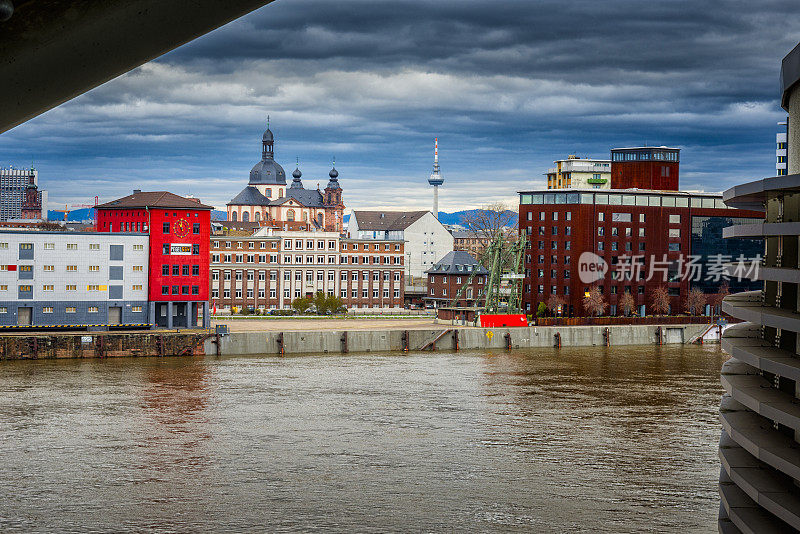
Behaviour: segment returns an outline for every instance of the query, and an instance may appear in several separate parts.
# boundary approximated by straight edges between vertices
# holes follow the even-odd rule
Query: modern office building
[[[149,237],[144,233],[129,232],[109,234],[91,232],[14,230],[0,232],[0,325],[8,326],[95,325],[139,325],[147,323]]]
[[[97,215],[96,228],[98,232],[143,232],[149,234],[148,287],[148,299],[149,303],[148,320],[150,324],[168,328],[179,327],[208,326],[210,242],[210,213],[213,208],[202,204],[195,198],[186,198],[165,191],[149,192],[134,190],[133,194],[95,207]],[[198,322],[201,311],[203,320]]]
[[[474,307],[484,294],[489,271],[485,268],[469,253],[462,251],[452,251],[439,261],[427,271],[428,279],[428,291],[424,301],[432,303],[435,308],[452,305],[456,307]]]
[[[342,238],[338,232],[276,231],[271,228],[263,228],[251,236],[213,236],[211,246],[211,278],[210,287],[212,302],[218,309],[243,308],[266,310],[290,308],[293,300],[300,297],[312,297],[319,291],[340,297],[347,308],[402,308],[404,301],[404,242],[396,240],[356,239]]]
[[[41,218],[44,213],[46,220],[47,206],[47,191],[38,190],[38,170],[32,167],[30,169],[0,168],[0,221]],[[32,193],[35,198],[30,198]],[[22,212],[25,207],[25,213]]]
[[[567,159],[553,161],[555,166],[546,172],[547,182],[547,189],[589,188],[606,189],[610,188],[610,160],[582,158],[575,155],[569,155]]]
[[[679,182],[680,149],[661,146],[657,147],[646,147],[617,148],[611,149],[611,172],[610,189],[628,189],[632,188],[652,190],[677,191]]]
[[[406,275],[410,277],[424,277],[426,271],[454,248],[454,237],[430,211],[353,211],[350,218],[347,235],[350,239],[388,241],[401,241],[405,243],[406,267]]]
[[[782,105],[789,115],[787,174],[739,185],[725,192],[723,197],[728,206],[765,209],[765,218],[757,224],[729,227],[725,232],[725,237],[754,239],[764,244],[765,256],[763,264],[754,278],[762,282],[760,290],[731,295],[723,301],[723,311],[744,322],[730,326],[724,333],[721,346],[732,356],[722,365],[721,382],[726,392],[722,399],[719,414],[723,429],[719,445],[721,467],[719,483],[720,502],[719,531],[728,533],[751,532],[798,532],[800,528],[800,413],[800,190],[800,143],[795,143],[800,133],[800,44],[783,59],[781,78],[783,88]]]
[[[526,310],[536,310],[538,303],[548,301],[551,294],[565,299],[565,315],[585,315],[582,305],[583,295],[593,287],[599,288],[608,305],[607,313],[614,315],[621,313],[620,300],[624,293],[633,295],[636,312],[642,315],[652,313],[650,295],[657,286],[667,287],[672,312],[683,312],[683,304],[693,283],[708,292],[715,292],[724,279],[720,274],[721,263],[735,260],[741,254],[748,258],[757,256],[761,251],[749,241],[730,242],[721,247],[721,227],[729,223],[753,223],[762,215],[756,211],[731,209],[724,205],[720,195],[695,193],[648,191],[635,189],[598,191],[592,189],[574,190],[559,192],[543,190],[520,192],[520,231],[527,239],[524,261],[523,303]]]

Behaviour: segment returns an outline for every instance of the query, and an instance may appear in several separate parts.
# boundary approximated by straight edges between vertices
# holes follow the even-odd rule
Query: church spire
[[[262,160],[274,159],[274,137],[270,129],[269,122],[270,124],[269,114],[267,117],[267,128],[263,135],[262,140]]]

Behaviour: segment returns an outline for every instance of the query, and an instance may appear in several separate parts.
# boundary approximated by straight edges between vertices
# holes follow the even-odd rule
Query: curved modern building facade
[[[789,115],[788,150],[788,174],[735,186],[724,193],[723,200],[731,207],[765,210],[764,222],[725,228],[724,237],[763,239],[764,251],[760,267],[753,278],[763,283],[762,289],[732,295],[723,301],[723,311],[742,322],[727,328],[721,344],[731,357],[721,368],[721,382],[726,392],[721,400],[720,419],[723,427],[719,447],[721,465],[719,486],[720,500],[719,531],[725,533],[800,532],[800,141],[800,44],[783,59],[781,75],[782,105]]]

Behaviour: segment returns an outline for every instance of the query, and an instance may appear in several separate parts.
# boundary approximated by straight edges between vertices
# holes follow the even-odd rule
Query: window
[[[671,238],[680,238],[680,229],[678,228],[669,228],[668,231],[668,237]]]
[[[669,248],[667,249],[671,252],[676,252],[681,250],[681,244],[679,243],[669,243]]]
[[[92,266],[90,264],[89,268],[89,272],[99,272],[100,268],[100,267],[96,265]]]
[[[178,276],[180,273],[180,266],[178,265],[173,265],[172,268],[172,273],[174,276]]]
[[[53,291],[54,289],[54,285],[45,284],[47,285],[43,285],[43,291]]]
[[[66,245],[66,249],[69,250],[77,250],[77,243],[69,243]]]
[[[669,217],[669,224],[680,224],[681,220],[681,216],[678,214],[670,214]]]
[[[6,242],[2,242],[4,243],[0,243],[0,249],[8,249],[8,243]]]
[[[43,271],[47,272],[51,272],[54,271],[54,266],[52,265],[44,265],[43,267]]]
[[[646,218],[645,214],[639,214],[639,222],[641,223],[645,223]]]
[[[66,291],[75,291],[77,290],[77,286],[73,284],[67,284],[66,287]]]
[[[599,222],[603,222],[604,220],[604,212],[599,212],[598,215],[598,220]]]
[[[645,235],[645,227],[644,229],[643,227],[638,229],[638,233],[639,237],[644,237]]]
[[[193,223],[193,234],[200,234],[200,224],[198,223]]]
[[[185,285],[181,287],[181,294],[186,295],[190,294],[190,287],[187,285]],[[236,295],[240,297],[242,295]],[[237,293],[240,293],[238,290]]]
[[[143,251],[143,245],[141,244],[134,244],[133,246],[133,250],[136,251]]]
[[[100,286],[98,285],[88,285],[87,287],[87,291],[98,291],[100,290]]]
[[[95,306],[91,306],[87,308],[87,312],[90,313],[98,313],[99,309]]]
[[[170,245],[166,243],[165,242],[162,246],[162,254],[165,255],[169,255],[170,253]]]
[[[65,313],[76,313],[76,307],[71,307],[71,306],[65,308]]]
[[[200,253],[200,245],[198,244],[193,244],[192,247],[192,254],[195,255],[199,255]]]
[[[143,288],[143,286],[141,285],[133,285],[132,288],[135,291],[141,291]]]
[[[183,265],[181,270],[182,272],[181,274],[184,276],[188,276],[190,273],[190,266],[188,265]]]
[[[169,293],[169,286],[162,286],[162,292],[161,290],[162,295],[168,295]]]
[[[162,231],[163,234],[169,234],[170,232],[170,223],[168,222],[163,222],[163,226]]]
[[[174,295],[178,295],[180,292],[180,287],[177,285],[173,285],[171,289],[171,293]]]
[[[191,289],[191,294],[194,295],[199,295],[199,286],[195,285],[193,285]]]
[[[199,276],[199,266],[197,265],[193,265],[192,268],[192,275],[195,276]]]
[[[134,265],[136,266],[133,266],[133,272],[142,272],[143,270],[143,266],[138,265]]]
[[[100,244],[98,243],[90,243],[89,246],[89,250],[93,250],[98,251],[100,250]]]
[[[47,250],[54,250],[55,248],[55,244],[53,243],[44,243],[44,249]]]

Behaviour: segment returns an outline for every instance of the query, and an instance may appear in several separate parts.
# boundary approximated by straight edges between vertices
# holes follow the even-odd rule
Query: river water
[[[715,346],[540,349],[520,351],[260,357],[24,361],[0,363],[0,531],[96,531],[134,532],[318,531],[384,532],[388,531],[715,532],[717,514],[719,369],[726,356]]]

